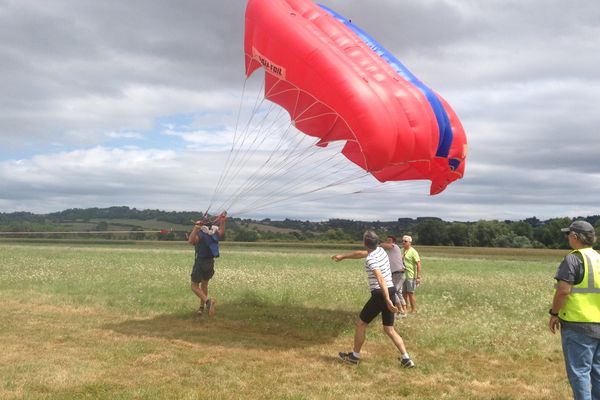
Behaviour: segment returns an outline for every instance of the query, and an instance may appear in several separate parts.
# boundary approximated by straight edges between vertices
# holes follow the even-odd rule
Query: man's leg
[[[407,311],[406,302],[403,291],[404,284],[405,278],[405,273],[401,271],[400,275],[399,284],[397,290],[399,294],[400,302],[400,307],[399,305],[400,313],[404,315],[405,315]]]
[[[213,297],[212,299],[208,297],[208,287],[209,279],[204,279],[201,283],[200,289],[202,290],[204,295],[207,300],[203,301],[206,303],[208,314],[209,316],[213,316],[215,314],[216,310],[215,305],[216,305],[216,301]]]
[[[392,341],[396,347],[400,352],[401,356],[400,361],[401,366],[406,368],[410,368],[414,367],[414,362],[410,358],[408,354],[404,343],[401,337],[393,327],[394,321],[394,314],[390,312],[386,309],[382,309],[382,317],[383,329],[386,334]]]
[[[354,344],[353,351],[358,354],[361,350],[362,346],[364,343],[366,335],[366,330],[369,324],[365,322],[360,319],[357,321],[354,339]]]
[[[200,286],[200,283],[196,282],[191,282],[191,289],[197,297],[201,299],[202,302],[206,302],[207,298],[208,298]]]
[[[393,272],[392,275],[392,279],[396,292],[394,295],[393,303],[397,306],[401,314],[403,314],[406,312],[405,301],[402,295],[403,278],[404,274],[399,272]]]
[[[418,312],[417,311],[416,304],[416,297],[414,292],[411,292],[407,293],[409,304],[410,302],[411,311],[409,312],[414,313]]]
[[[354,341],[353,351],[348,353],[344,352],[338,353],[339,357],[344,361],[350,362],[354,364],[358,364],[360,357],[360,352],[365,340],[367,325],[379,314],[379,310],[376,298],[372,295],[368,301],[365,304],[359,315],[359,317],[356,323]]]
[[[567,375],[573,392],[575,400],[592,400],[590,387],[591,383],[590,377],[592,368],[592,363],[597,345],[597,340],[583,334],[568,329],[566,330],[561,330],[561,339]]]
[[[592,363],[591,377],[592,393],[592,399],[600,399],[600,340],[596,339],[596,347],[593,358]]]
[[[402,355],[406,353],[407,353],[405,345],[402,338],[401,337],[396,331],[393,326],[383,326],[383,329],[386,334],[392,341],[396,347],[400,352]]]
[[[201,289],[203,293],[205,298],[208,298],[208,285],[209,281],[207,280],[202,280],[201,284],[200,285],[200,291]]]

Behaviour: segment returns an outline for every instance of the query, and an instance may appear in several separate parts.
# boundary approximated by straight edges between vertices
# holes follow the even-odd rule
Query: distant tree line
[[[567,243],[560,229],[569,225],[574,220],[570,218],[556,218],[542,221],[534,217],[518,221],[481,220],[474,222],[449,222],[435,217],[422,217],[420,218],[400,218],[395,221],[360,221],[341,219],[331,219],[327,221],[318,222],[287,219],[277,221],[269,219],[257,220],[233,218],[228,220],[226,240],[250,242],[257,241],[306,241],[359,242],[365,229],[375,229],[383,238],[390,234],[399,237],[405,234],[411,235],[416,243],[426,245],[531,248],[567,248]],[[57,235],[68,230],[64,224],[76,222],[87,222],[94,221],[93,231],[106,231],[111,220],[121,220],[142,221],[154,220],[179,225],[190,226],[190,220],[199,218],[203,214],[197,211],[183,212],[152,210],[140,210],[124,206],[104,208],[70,209],[64,211],[46,214],[35,214],[27,212],[0,213],[0,232],[52,232]],[[134,224],[120,224],[125,229],[138,232],[131,232],[126,236],[108,233],[102,238],[117,239],[127,238],[138,240],[185,240],[185,232],[168,231],[155,234],[144,233],[142,227]],[[587,220],[599,230],[600,215],[575,218]],[[112,221],[110,225],[120,225]]]

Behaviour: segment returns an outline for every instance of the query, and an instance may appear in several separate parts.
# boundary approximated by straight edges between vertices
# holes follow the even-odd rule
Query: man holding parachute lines
[[[194,222],[194,227],[188,238],[188,243],[195,246],[195,260],[191,275],[191,290],[201,300],[197,313],[202,316],[206,307],[209,316],[213,316],[216,310],[215,307],[216,302],[214,298],[208,298],[208,286],[209,280],[214,276],[214,258],[219,257],[219,241],[223,236],[225,232],[225,222],[227,217],[227,213],[223,212],[212,221],[206,218]]]

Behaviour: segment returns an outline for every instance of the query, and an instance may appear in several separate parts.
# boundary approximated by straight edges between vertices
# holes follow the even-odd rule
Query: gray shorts
[[[401,305],[406,305],[406,303],[402,295],[404,283],[405,281],[405,272],[393,272],[392,275],[392,280],[398,297],[398,301],[399,301]]]
[[[404,282],[403,291],[406,293],[414,293],[416,290],[417,285],[416,284],[416,279],[406,279]]]

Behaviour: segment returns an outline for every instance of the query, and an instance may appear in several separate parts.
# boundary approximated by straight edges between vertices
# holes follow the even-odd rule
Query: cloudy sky
[[[229,204],[214,201],[236,132],[248,121],[245,105],[255,101],[251,84],[244,85],[243,42],[245,0],[182,0],[177,2],[150,0],[107,1],[83,0],[0,0],[0,212],[28,211],[42,213],[66,209],[122,205],[144,209],[204,211],[210,206],[219,211]],[[319,196],[293,197],[300,183],[284,190],[291,195],[287,202],[270,205],[267,187],[260,209],[241,202],[229,211],[242,217],[293,218],[319,220],[334,218],[393,220],[402,217],[436,216],[448,220],[510,219],[568,217],[600,214],[600,7],[595,0],[577,0],[568,3],[556,0],[420,0],[321,0],[323,4],[348,17],[396,55],[415,75],[444,96],[460,117],[467,133],[469,149],[466,175],[438,196],[428,196],[428,183],[410,183],[379,187],[363,180],[350,185],[340,185]],[[254,168],[254,159],[248,159],[243,169]],[[283,187],[286,176],[271,180]],[[232,179],[226,183],[237,187],[244,184]]]

